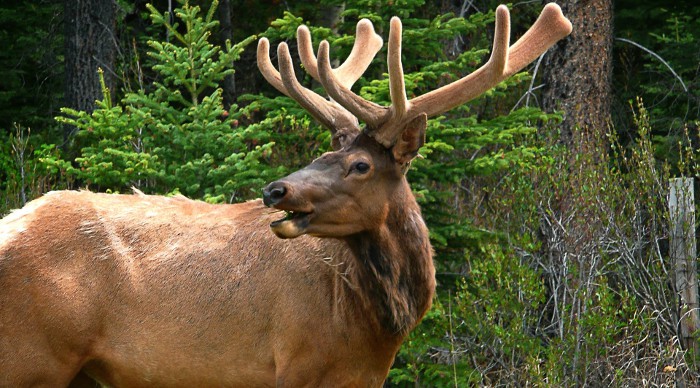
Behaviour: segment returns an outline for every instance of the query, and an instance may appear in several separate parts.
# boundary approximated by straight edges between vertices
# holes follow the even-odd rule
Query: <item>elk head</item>
[[[279,71],[271,64],[268,39],[262,38],[259,42],[257,54],[259,67],[263,75],[276,89],[295,100],[332,133],[333,152],[326,153],[305,168],[267,186],[262,194],[265,204],[286,212],[286,217],[270,225],[274,233],[283,238],[293,238],[303,234],[325,237],[344,237],[363,231],[374,230],[386,220],[388,208],[393,203],[415,203],[404,177],[405,169],[424,143],[427,118],[445,112],[478,96],[529,64],[557,41],[570,33],[572,26],[555,3],[546,6],[533,26],[514,45],[509,46],[510,22],[508,9],[503,4],[497,8],[493,50],[487,63],[462,79],[410,100],[406,96],[401,56],[401,23],[398,17],[391,18],[387,56],[391,101],[391,106],[385,107],[366,100],[354,93],[351,88],[367,68],[384,43],[366,18],[358,23],[355,43],[347,60],[339,68],[331,69],[328,41],[320,42],[317,57],[313,53],[309,29],[304,26],[299,27],[297,34],[300,58],[307,72],[323,86],[331,99],[325,98],[304,87],[297,81],[288,47],[285,43],[280,43],[277,50]],[[362,129],[358,121],[367,125]]]

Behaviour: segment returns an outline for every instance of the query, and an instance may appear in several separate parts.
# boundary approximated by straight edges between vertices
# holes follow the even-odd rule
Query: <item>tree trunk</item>
[[[571,146],[579,142],[585,143],[588,136],[594,133],[600,135],[606,133],[610,121],[611,101],[613,25],[613,9],[611,0],[564,0],[558,1],[564,13],[573,23],[573,32],[568,38],[564,39],[548,52],[543,59],[543,80],[544,84],[542,102],[544,111],[560,110],[564,112],[564,120],[560,125],[562,143]]]
[[[116,2],[112,0],[65,0],[64,5],[65,35],[65,106],[74,109],[90,112],[94,110],[96,100],[103,98],[98,75],[98,68],[103,68],[106,86],[113,91],[115,82],[114,67],[117,39],[114,33],[116,22]],[[65,128],[64,136],[65,140],[69,138],[74,128]]]
[[[570,366],[566,367],[567,385],[576,386],[586,385],[590,373],[585,345],[586,341],[586,322],[579,318],[595,314],[599,306],[589,303],[594,297],[601,264],[598,241],[602,241],[606,229],[595,200],[605,189],[600,184],[598,170],[606,168],[607,132],[611,113],[612,31],[612,0],[562,0],[557,2],[573,25],[573,32],[545,54],[541,65],[543,82],[542,107],[546,112],[563,111],[564,121],[558,125],[562,136],[557,140],[568,148],[567,157],[561,161],[561,168],[557,173],[558,191],[542,210],[542,246],[546,278],[552,293],[550,300],[562,301],[549,306],[547,314],[551,314],[551,327],[556,327],[559,338],[571,338],[574,345],[569,353]]]
[[[230,0],[220,0],[217,11],[220,24],[220,33],[221,47],[225,49],[225,43],[228,39],[233,43],[233,38],[232,17]],[[224,108],[228,111],[233,103],[234,104],[236,100],[236,83],[235,74],[232,74],[225,77],[222,83]]]
[[[335,5],[319,5],[319,11],[317,16],[316,25],[322,26],[330,28],[333,33],[337,35],[339,24],[343,22],[342,13],[345,9],[345,2]],[[340,60],[336,57],[331,60],[332,67],[336,67],[340,65]]]
[[[326,27],[330,28],[332,32],[337,33],[338,29],[338,25],[343,21],[342,13],[345,9],[345,4],[343,3],[333,5],[319,5],[319,10],[317,19],[316,24]]]

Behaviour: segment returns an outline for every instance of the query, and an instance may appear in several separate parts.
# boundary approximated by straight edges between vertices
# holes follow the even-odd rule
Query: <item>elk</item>
[[[5,217],[0,225],[0,387],[107,385],[116,387],[177,386],[381,387],[402,341],[429,309],[435,288],[434,266],[427,230],[405,177],[406,168],[424,142],[426,119],[474,98],[522,68],[571,31],[571,25],[558,6],[549,3],[530,30],[509,48],[509,13],[505,6],[498,7],[493,51],[487,64],[464,78],[414,99],[406,99],[401,61],[401,22],[393,17],[388,38],[388,65],[392,106],[379,106],[350,91],[384,43],[368,20],[358,22],[356,41],[348,58],[339,68],[331,69],[328,43],[322,41],[315,56],[307,27],[298,29],[299,56],[307,72],[322,84],[331,99],[324,98],[297,82],[287,44],[278,45],[278,71],[271,63],[267,38],[258,42],[258,64],[263,75],[276,89],[294,99],[331,132],[333,151],[322,155],[308,166],[263,188],[263,199],[232,205],[214,205],[179,197],[148,196],[137,191],[132,195],[111,195],[81,191],[51,192]]]

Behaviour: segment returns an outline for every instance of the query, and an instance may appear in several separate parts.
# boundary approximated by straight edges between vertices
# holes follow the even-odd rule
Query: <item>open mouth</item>
[[[305,233],[308,228],[313,212],[293,211],[284,210],[285,215],[284,217],[273,222],[270,225],[271,230],[280,238],[295,238]]]
[[[296,221],[294,222],[302,221],[307,218],[311,214],[310,212],[290,211],[284,210],[285,215],[286,216],[282,218],[271,223],[270,226],[273,227],[277,226],[284,222],[289,221]]]

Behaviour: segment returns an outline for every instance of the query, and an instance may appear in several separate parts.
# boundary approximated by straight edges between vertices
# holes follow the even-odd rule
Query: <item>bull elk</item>
[[[308,166],[264,188],[263,199],[234,205],[214,205],[179,197],[98,194],[84,191],[51,192],[9,215],[0,223],[0,387],[103,385],[121,387],[161,386],[298,387],[381,386],[404,337],[415,327],[430,306],[435,287],[434,268],[427,230],[403,172],[424,142],[426,119],[473,99],[531,62],[572,29],[558,6],[549,3],[530,30],[509,48],[509,12],[504,5],[497,9],[493,51],[487,64],[464,78],[414,99],[407,100],[401,62],[401,22],[393,17],[388,38],[388,68],[392,106],[382,107],[359,97],[351,89],[384,44],[367,19],[358,22],[356,41],[348,58],[339,68],[331,69],[328,42],[321,42],[317,56],[313,52],[308,28],[298,28],[299,57],[308,73],[323,85],[331,99],[325,99],[297,82],[287,44],[278,45],[279,71],[270,63],[268,39],[258,41],[258,65],[265,78],[277,89],[295,100],[332,133],[333,152],[325,153]]]

